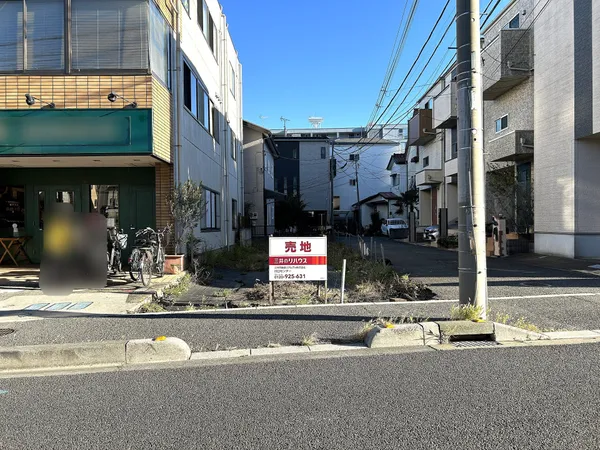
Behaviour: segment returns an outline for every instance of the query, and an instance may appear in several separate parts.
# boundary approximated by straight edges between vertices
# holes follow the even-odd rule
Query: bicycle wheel
[[[144,252],[141,257],[140,262],[139,270],[140,276],[142,283],[145,287],[149,286],[151,280],[153,268],[152,267],[153,264],[152,259],[148,252]]]
[[[164,275],[164,269],[165,257],[162,248],[159,248],[156,263],[156,271],[157,277],[163,277]]]
[[[139,274],[140,257],[140,253],[138,249],[134,249],[132,252],[130,259],[130,268],[129,272],[131,278],[134,282],[138,280]]]

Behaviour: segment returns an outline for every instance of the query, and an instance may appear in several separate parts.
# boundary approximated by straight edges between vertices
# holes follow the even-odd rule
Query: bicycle
[[[164,276],[164,268],[165,254],[163,241],[170,231],[170,225],[156,232],[150,227],[137,231],[135,235],[135,243],[131,254],[129,258],[130,270],[130,276],[133,281],[140,279],[145,287],[149,286],[153,273],[160,277]]]
[[[115,228],[110,228],[108,231],[107,265],[108,273],[117,274],[122,273],[121,251],[127,247],[127,234],[124,234],[122,228],[119,233]]]

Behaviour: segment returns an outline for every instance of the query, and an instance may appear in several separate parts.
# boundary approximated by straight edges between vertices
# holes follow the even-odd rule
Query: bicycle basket
[[[121,249],[125,249],[127,248],[127,244],[128,236],[127,234],[117,234],[117,238],[118,244]]]
[[[136,232],[135,239],[135,245],[146,245],[155,244],[156,240],[154,231],[150,229],[144,229]]]

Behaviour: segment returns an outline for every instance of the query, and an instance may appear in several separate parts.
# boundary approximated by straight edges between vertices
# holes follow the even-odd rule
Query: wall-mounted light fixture
[[[119,98],[127,102],[131,108],[137,108],[137,102],[133,101],[131,101],[120,95],[113,93],[115,92],[110,92],[112,93],[108,94],[107,99],[112,103],[113,103]]]
[[[55,108],[55,104],[52,102],[48,103],[39,98],[33,96],[29,94],[25,94],[26,101],[27,105],[31,106],[35,104],[37,100],[38,101],[45,104],[48,108],[53,109]]]

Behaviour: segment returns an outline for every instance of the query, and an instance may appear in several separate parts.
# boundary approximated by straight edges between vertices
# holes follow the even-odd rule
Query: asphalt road
[[[452,302],[409,303],[351,306],[284,308],[255,310],[203,311],[188,313],[141,315],[81,315],[66,317],[62,312],[42,311],[30,313],[50,320],[19,322],[0,322],[0,347],[4,346],[145,338],[161,335],[181,337],[196,351],[230,348],[260,347],[272,343],[284,345],[297,344],[303,337],[314,333],[326,340],[353,336],[361,329],[364,322],[378,316],[395,317],[412,315],[431,319],[449,317]],[[490,284],[490,306],[495,313],[508,314],[513,320],[523,317],[545,330],[559,330],[600,329],[600,278],[593,273],[574,270],[579,266],[586,267],[586,263],[536,258],[533,262],[517,258],[489,259],[490,273]],[[382,240],[386,253],[400,272],[407,272],[428,283],[441,299],[458,299],[457,253]],[[15,333],[3,335],[1,329],[12,329]],[[542,282],[551,286],[538,286]]]
[[[62,449],[355,449],[376,448],[405,449],[600,449],[600,374],[600,344],[581,345],[411,353],[319,359],[286,360],[160,370],[135,371],[0,380],[0,448],[5,449]]]
[[[544,257],[537,255],[517,255],[506,258],[487,258],[488,278],[488,296],[493,297],[510,297],[534,295],[548,295],[596,292],[600,294],[600,271],[589,269],[591,262]],[[383,245],[386,259],[391,261],[395,269],[427,284],[437,295],[438,299],[459,299],[458,276],[458,253],[433,247],[412,245],[384,238],[375,238],[374,243],[378,248],[377,255],[381,255],[381,245]],[[356,238],[340,240],[356,247]],[[370,245],[370,238],[365,238],[368,245]],[[574,270],[576,268],[588,270]]]

